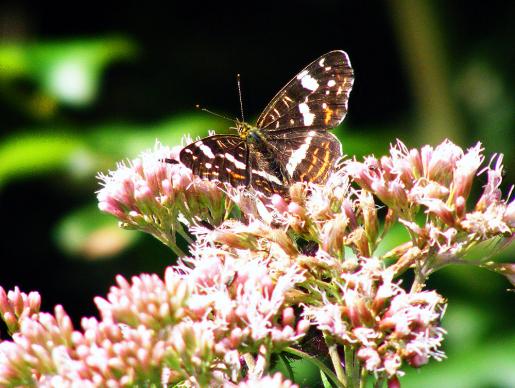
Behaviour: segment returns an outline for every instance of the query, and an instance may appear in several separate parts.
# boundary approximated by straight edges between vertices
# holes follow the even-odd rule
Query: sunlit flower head
[[[194,225],[200,222],[206,222],[210,225],[219,225],[230,211],[232,206],[230,201],[214,183],[202,180],[192,175],[190,170],[179,163],[167,163],[166,161],[177,161],[181,147],[170,148],[157,143],[153,150],[144,152],[137,158],[131,161],[118,163],[117,169],[106,174],[99,174],[98,177],[103,186],[97,193],[100,210],[112,214],[120,220],[120,225],[125,228],[141,230],[152,235],[170,247],[176,248],[176,233],[185,234],[184,226]]]
[[[365,364],[366,369],[375,373],[383,373],[390,377],[400,372],[403,361],[419,366],[426,363],[430,358],[441,359],[445,355],[439,350],[445,331],[438,325],[445,310],[445,301],[435,292],[406,293],[398,284],[392,281],[393,273],[385,268],[379,260],[372,258],[361,260],[359,267],[352,271],[342,273],[338,293],[334,294],[328,291],[320,290],[324,303],[320,306],[305,306],[303,315],[325,333],[341,344],[358,348],[358,356]]]

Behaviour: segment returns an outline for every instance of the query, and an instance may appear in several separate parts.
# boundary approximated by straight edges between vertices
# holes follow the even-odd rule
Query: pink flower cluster
[[[238,240],[235,245],[224,244],[220,247],[219,242],[226,240],[223,235],[235,232],[224,229],[213,234],[206,230],[196,230],[197,244],[193,252],[193,258],[184,261],[178,266],[178,270],[183,273],[194,291],[193,303],[197,314],[210,317],[220,338],[225,337],[219,344],[221,353],[236,347],[241,349],[254,350],[263,345],[273,345],[275,350],[297,341],[305,334],[309,326],[307,321],[296,319],[293,308],[289,307],[296,292],[294,286],[304,281],[303,271],[278,244],[258,235],[255,225],[248,227],[245,234],[245,225],[233,226],[243,237],[246,233],[259,249],[242,249]]]
[[[103,186],[97,193],[100,210],[113,215],[119,219],[121,227],[139,230],[150,234],[173,249],[176,253],[183,254],[176,244],[176,232],[188,239],[184,226],[189,226],[201,222],[206,222],[211,225],[217,226],[225,219],[232,209],[232,203],[215,184],[193,177],[190,171],[179,163],[169,163],[165,160],[177,161],[181,147],[169,148],[156,142],[155,150],[144,152],[137,158],[126,163],[119,162],[116,170],[98,176]]]
[[[39,293],[35,292],[31,292],[28,294],[21,292],[18,287],[7,293],[0,287],[0,310],[2,313],[2,317],[7,326],[9,333],[13,333],[19,330],[19,322],[24,318],[30,317],[34,314],[39,312],[41,301]]]
[[[319,306],[306,306],[303,314],[320,330],[330,335],[332,339],[343,345],[356,348],[358,358],[363,361],[367,370],[376,373],[384,373],[389,377],[403,373],[399,370],[404,360],[414,366],[420,366],[428,362],[429,358],[442,359],[443,353],[439,350],[445,331],[438,326],[445,309],[444,299],[433,291],[408,293],[392,281],[393,273],[384,268],[384,264],[377,258],[360,259],[354,268],[342,273],[340,279],[332,282],[332,287],[317,290],[324,303]]]
[[[276,266],[267,266],[263,258],[248,253],[239,258],[217,248],[197,249],[197,255],[176,268],[168,267],[163,281],[156,275],[140,275],[129,282],[121,276],[117,276],[117,286],[112,287],[106,299],[99,297],[95,299],[102,319],[82,318],[82,330],[74,330],[70,319],[61,307],[57,306],[53,314],[39,312],[39,296],[36,292],[27,295],[17,290],[6,293],[0,287],[0,314],[4,320],[10,320],[14,332],[11,340],[0,343],[0,385],[77,386],[91,387],[106,386],[114,387],[161,382],[168,384],[186,381],[199,386],[208,386],[240,381],[241,354],[258,351],[264,355],[297,342],[306,332],[309,326],[305,320],[297,321],[293,308],[289,306],[288,292],[304,279],[298,266],[290,266],[281,274]],[[259,356],[256,363],[260,371],[264,371],[269,359]],[[289,386],[285,382],[275,382],[280,386]],[[256,374],[253,378],[258,379],[264,373]]]
[[[425,146],[420,149],[409,149],[400,141],[390,149],[390,155],[381,158],[367,157],[364,162],[348,161],[344,170],[354,182],[375,196],[388,207],[390,217],[397,220],[406,227],[412,238],[411,242],[392,251],[392,256],[400,257],[397,267],[400,271],[423,259],[423,274],[426,278],[430,273],[451,262],[457,262],[478,243],[491,240],[498,248],[502,248],[512,240],[515,226],[515,205],[513,201],[503,200],[500,188],[503,172],[502,155],[497,155],[492,158],[489,165],[480,170],[484,158],[480,142],[465,152],[447,139],[437,147]],[[478,174],[486,174],[486,182],[481,195],[471,210],[467,210],[467,203],[471,202],[470,196],[474,178]],[[427,218],[426,224],[421,227],[417,221],[418,210],[423,210]],[[491,249],[491,254],[481,259],[477,264],[484,263],[497,249]]]
[[[245,188],[232,188],[197,179],[180,163],[163,163],[164,159],[178,160],[178,150],[160,146],[100,178],[104,187],[98,192],[99,208],[118,217],[122,226],[150,233],[181,256],[177,265],[168,268],[164,276],[142,274],[128,281],[119,275],[106,298],[94,298],[101,318],[82,318],[80,331],[75,329],[62,307],[57,306],[53,314],[39,312],[40,300],[38,293],[25,294],[16,289],[7,293],[0,287],[0,313],[13,338],[0,344],[0,386],[118,386],[183,384],[193,386],[247,386],[294,387],[279,375],[270,376],[272,354],[286,351],[316,363],[315,355],[303,352],[305,335],[311,327],[312,338],[325,342],[333,370],[320,361],[316,364],[334,385],[363,386],[367,374],[396,386],[404,365],[422,366],[431,358],[441,360],[444,356],[440,348],[445,330],[439,326],[447,303],[436,291],[424,290],[427,276],[453,261],[476,264],[514,278],[514,264],[487,262],[490,256],[465,261],[465,255],[481,242],[494,242],[492,253],[506,245],[514,238],[514,204],[501,196],[502,156],[497,156],[481,170],[484,159],[480,143],[465,152],[447,140],[439,146],[408,150],[400,141],[390,149],[390,156],[345,162],[342,169],[333,173],[324,185],[292,184],[287,198],[276,195],[268,198]],[[397,221],[408,230],[409,239],[382,255],[378,247]],[[486,174],[486,183],[478,200],[471,198],[473,179],[479,173]],[[397,277],[412,268],[415,279],[409,291],[401,287]],[[188,257],[175,242],[177,234],[190,244]],[[236,205],[242,216],[231,212]],[[420,223],[419,215],[425,215],[425,224]],[[386,258],[394,263],[387,267]]]

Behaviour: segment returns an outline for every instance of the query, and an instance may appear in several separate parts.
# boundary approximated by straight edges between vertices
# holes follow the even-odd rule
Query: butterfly
[[[215,135],[203,138],[184,147],[181,151],[179,157],[181,163],[191,169],[192,173],[204,179],[228,183],[234,187],[246,186],[264,194],[285,194],[294,182],[310,182],[323,184],[334,167],[336,162],[342,155],[341,144],[334,134],[326,131],[339,125],[346,116],[349,96],[354,80],[353,71],[348,56],[344,51],[337,50],[326,53],[308,65],[280,90],[266,107],[259,117],[255,126],[236,119],[237,135]]]

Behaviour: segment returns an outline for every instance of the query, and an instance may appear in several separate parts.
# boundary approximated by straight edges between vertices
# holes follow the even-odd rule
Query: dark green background
[[[2,228],[0,286],[41,292],[45,311],[61,303],[78,324],[80,316],[96,314],[92,296],[105,295],[117,273],[129,276],[143,272],[161,272],[175,257],[156,241],[133,232],[117,233],[115,220],[96,210],[95,191],[99,188],[95,173],[114,168],[115,161],[136,156],[140,151],[152,147],[156,138],[169,145],[179,144],[182,134],[203,135],[210,129],[225,131],[230,124],[194,110],[195,103],[232,117],[240,116],[235,74],[241,73],[243,101],[247,118],[255,118],[272,97],[302,67],[320,55],[335,48],[348,51],[356,77],[344,126],[336,130],[347,155],[384,154],[397,137],[411,146],[437,144],[447,137],[466,148],[481,140],[488,154],[505,152],[506,186],[514,180],[513,83],[515,2],[503,1],[398,1],[347,1],[230,3],[171,2],[165,6],[152,2],[70,2],[65,5],[19,1],[0,4],[0,205]],[[514,302],[509,283],[499,276],[469,267],[452,267],[435,274],[429,283],[450,300],[444,326],[450,331],[446,345],[449,360],[409,374],[403,381],[404,386],[431,387],[515,387],[515,337],[513,323]],[[65,77],[64,91],[54,75],[70,64],[82,86]],[[103,242],[117,244],[108,256],[99,253]],[[512,260],[512,248],[501,259]],[[70,97],[67,87],[76,87]]]

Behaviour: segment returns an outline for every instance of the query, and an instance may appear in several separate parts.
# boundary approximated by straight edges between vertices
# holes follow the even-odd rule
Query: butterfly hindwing
[[[278,92],[261,114],[257,122],[257,127],[271,131],[279,129],[315,129],[320,130],[333,128],[340,124],[347,112],[348,98],[354,80],[352,68],[346,52],[337,50],[325,54],[307,66]]]
[[[191,169],[194,174],[202,178],[210,180],[217,180],[221,182],[227,182],[235,187],[248,185],[247,161],[248,157],[248,150],[245,141],[238,136],[226,135],[213,135],[194,142],[183,148],[180,153],[180,162]]]
[[[306,130],[300,130],[293,132],[289,130],[280,130],[267,133],[267,137],[270,145],[276,150],[277,160],[283,166],[283,169],[290,182],[296,182],[300,181],[304,182],[321,183],[325,181],[328,175],[342,155],[341,144],[334,134],[326,131]]]
[[[257,147],[251,143],[249,147],[249,161],[251,178],[250,181],[250,185],[256,190],[266,194],[270,194],[277,193],[284,194],[287,190],[289,186],[289,181],[283,176],[282,167],[279,160],[275,157],[271,157],[273,154]]]

